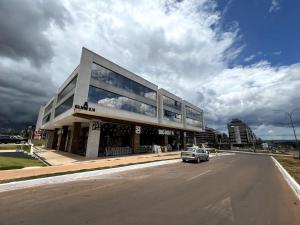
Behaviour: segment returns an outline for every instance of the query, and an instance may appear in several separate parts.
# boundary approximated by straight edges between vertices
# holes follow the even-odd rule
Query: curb
[[[292,157],[292,155],[286,154],[282,154],[266,153],[262,153],[256,152],[256,153],[254,152],[240,151],[222,150],[218,150],[221,152],[235,153],[246,154],[256,155],[271,156],[287,156]]]
[[[298,198],[300,201],[300,186],[295,180],[283,167],[272,155],[271,157],[274,163],[283,176],[284,178],[287,182],[290,187]]]
[[[178,159],[173,159],[171,160],[166,160],[155,162],[151,162],[120,167],[91,171],[83,172],[71,174],[61,175],[43,178],[32,179],[30,180],[18,181],[7,183],[0,184],[0,193],[3,192],[21,189],[52,184],[56,184],[75,181],[81,180],[102,179],[97,176],[105,175],[131,170],[146,168],[176,163],[182,161]]]

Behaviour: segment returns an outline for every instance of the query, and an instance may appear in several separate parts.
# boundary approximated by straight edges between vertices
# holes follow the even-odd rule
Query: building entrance
[[[110,156],[125,155],[130,154],[132,153],[131,142],[131,138],[132,128],[130,125],[120,124],[106,123],[101,125],[100,139],[98,156]]]

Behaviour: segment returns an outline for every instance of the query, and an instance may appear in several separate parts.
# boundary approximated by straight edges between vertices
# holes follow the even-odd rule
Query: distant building
[[[230,143],[234,145],[251,145],[255,143],[256,143],[257,139],[256,136],[249,126],[245,123],[239,119],[232,119],[231,122],[228,123],[228,131],[229,135]]]
[[[229,141],[228,136],[224,133],[222,133],[212,128],[206,127],[205,128],[204,132],[201,132],[196,135],[196,143],[199,144],[207,144],[210,146],[216,146],[220,144],[229,143]]]

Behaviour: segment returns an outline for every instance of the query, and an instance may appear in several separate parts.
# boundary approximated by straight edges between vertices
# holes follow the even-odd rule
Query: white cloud
[[[264,60],[245,67],[228,68],[228,61],[238,56],[242,47],[232,47],[239,40],[237,24],[228,31],[224,31],[219,28],[221,17],[220,13],[215,9],[215,1],[204,0],[200,1],[184,1],[179,3],[174,1],[115,1],[90,1],[83,4],[79,1],[65,1],[65,5],[75,23],[67,25],[64,30],[58,30],[55,26],[47,32],[57,54],[54,58],[51,67],[55,74],[52,78],[58,83],[62,83],[63,79],[72,71],[79,62],[81,47],[85,46],[90,49],[168,90],[175,93],[201,107],[206,111],[206,117],[209,125],[225,124],[231,118],[236,115],[245,118],[250,118],[248,122],[253,125],[264,124],[276,124],[276,115],[269,112],[272,108],[293,108],[293,103],[297,102],[297,91],[300,87],[298,76],[300,69],[300,64],[288,66],[274,67]]]
[[[216,1],[208,0],[166,1],[155,0],[151,1],[142,0],[112,1],[95,1],[65,0],[63,3],[70,15],[70,22],[66,23],[63,30],[54,24],[44,32],[50,42],[53,49],[54,56],[49,64],[44,68],[45,74],[50,74],[56,85],[60,85],[79,63],[81,47],[84,46],[131,71],[192,102],[205,110],[208,125],[224,128],[227,121],[236,116],[241,117],[252,126],[269,126],[276,134],[277,130],[273,127],[285,127],[281,117],[270,110],[274,109],[290,109],[300,104],[298,91],[300,87],[300,63],[288,66],[273,66],[264,60],[247,66],[228,67],[230,60],[238,57],[244,46],[236,46],[237,41],[240,40],[238,24],[234,24],[229,30],[223,30],[219,27],[221,20],[221,12],[216,11]]]
[[[256,56],[257,55],[253,54],[249,56],[244,59],[245,62],[249,62],[255,58]]]
[[[270,13],[275,12],[281,9],[280,8],[279,0],[272,0],[271,2],[271,6],[269,7],[269,11]]]

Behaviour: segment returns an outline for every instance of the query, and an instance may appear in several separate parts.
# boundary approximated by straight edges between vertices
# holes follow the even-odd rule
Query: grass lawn
[[[0,151],[3,150],[16,150],[17,145],[11,144],[3,144],[1,145],[0,146]]]
[[[300,160],[292,157],[276,156],[274,156],[276,159],[289,173],[298,183],[299,185],[300,183]]]
[[[31,147],[28,145],[19,145],[8,144],[4,145],[1,145],[0,147],[0,151],[3,150],[1,151],[8,150],[12,150],[21,149],[27,152],[30,152]]]
[[[0,156],[0,170],[1,170],[20,169],[25,167],[40,166],[45,166],[43,163],[38,160],[34,159],[30,159],[17,157],[14,157]]]

